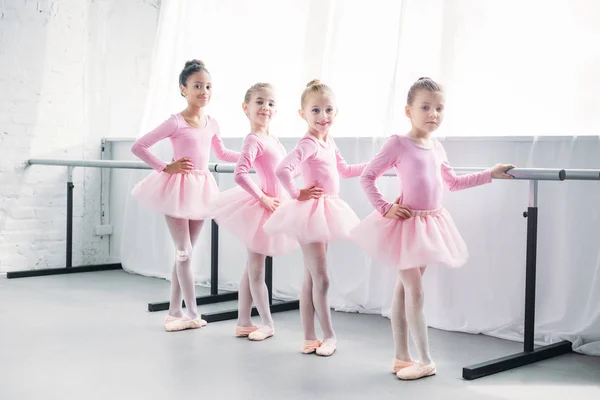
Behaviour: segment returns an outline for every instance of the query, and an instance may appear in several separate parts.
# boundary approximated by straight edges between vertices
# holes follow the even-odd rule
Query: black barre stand
[[[554,357],[572,352],[572,343],[568,341],[562,341],[549,345],[534,348],[535,318],[536,276],[537,232],[538,209],[537,202],[538,181],[533,179],[530,183],[530,193],[529,208],[522,214],[527,220],[526,278],[525,287],[524,347],[523,352],[468,366],[463,368],[463,379],[472,380]],[[565,179],[564,169],[560,175],[560,181]]]
[[[68,166],[67,191],[66,242],[66,263],[65,268],[42,269],[21,271],[11,271],[7,272],[7,279],[44,276],[87,272],[91,272],[113,270],[118,270],[122,269],[121,263],[104,264],[72,267],[72,260],[73,225],[73,191],[74,187],[73,180],[73,166]]]

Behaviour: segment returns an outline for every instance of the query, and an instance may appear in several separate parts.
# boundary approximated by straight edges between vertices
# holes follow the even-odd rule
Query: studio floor
[[[166,312],[148,313],[147,302],[168,300],[169,282],[118,271],[100,272],[17,279],[0,279],[0,400],[55,399],[262,399],[463,399],[467,400],[600,399],[600,357],[585,356],[574,353],[472,381],[462,380],[462,367],[520,351],[522,344],[489,337],[430,329],[431,351],[437,365],[437,375],[414,382],[399,381],[390,371],[393,354],[390,321],[380,316],[333,312],[333,321],[338,337],[338,351],[330,358],[301,354],[302,332],[298,310],[274,314],[277,335],[261,343],[233,337],[235,321],[213,323],[202,329],[172,333],[164,332],[163,323]],[[235,307],[235,302],[199,307],[204,311]],[[206,292],[205,288],[197,288],[199,294]]]

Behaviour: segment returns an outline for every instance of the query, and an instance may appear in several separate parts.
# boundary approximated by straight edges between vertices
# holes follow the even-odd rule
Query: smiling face
[[[323,92],[311,92],[306,96],[304,104],[302,108],[299,112],[300,116],[307,122],[310,132],[321,135],[326,134],[335,120],[338,111],[335,105],[335,99],[331,93]]]
[[[252,91],[249,101],[242,104],[243,109],[253,126],[267,127],[276,113],[277,112],[276,103],[276,98],[274,90],[270,87],[264,87]]]
[[[180,85],[181,92],[188,101],[188,105],[198,109],[204,107],[209,103],[212,92],[212,84],[210,75],[205,69],[190,75],[187,80],[186,85]]]
[[[411,121],[414,130],[421,135],[427,136],[437,129],[442,123],[444,116],[444,105],[445,101],[443,92],[437,91],[432,91],[421,89],[415,93],[412,104],[407,105],[405,108],[406,115]]]

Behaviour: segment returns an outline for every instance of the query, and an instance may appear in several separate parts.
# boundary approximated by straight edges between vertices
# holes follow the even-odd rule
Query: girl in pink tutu
[[[237,161],[239,153],[226,149],[220,137],[219,128],[216,120],[205,114],[204,108],[210,100],[212,89],[211,76],[201,61],[193,60],[187,62],[179,77],[181,95],[187,99],[187,108],[178,114],[173,115],[160,125],[136,141],[132,147],[132,152],[155,170],[133,188],[132,195],[143,204],[165,215],[167,224],[176,248],[176,258],[172,275],[169,313],[165,322],[166,331],[175,331],[203,327],[207,322],[201,320],[197,311],[195,289],[192,273],[191,258],[195,242],[199,235],[205,219],[210,218],[209,206],[219,192],[216,182],[208,170],[210,147],[214,150],[218,158],[231,162]],[[155,157],[148,149],[159,141],[167,138],[172,142],[174,162],[168,164]],[[186,313],[182,313],[182,296],[186,305]]]
[[[297,144],[293,151],[285,157],[277,167],[276,173],[283,186],[294,200],[282,203],[263,227],[269,235],[284,234],[300,242],[304,257],[305,275],[300,300],[300,312],[305,336],[302,351],[307,354],[315,352],[319,355],[331,356],[336,351],[336,336],[332,327],[330,310],[327,296],[329,284],[327,269],[326,254],[328,242],[335,239],[350,239],[350,232],[360,221],[351,208],[339,198],[339,176],[346,178],[359,176],[367,164],[347,165],[329,132],[337,114],[333,92],[329,87],[315,80],[308,84],[301,97],[300,116],[308,123],[308,132]],[[294,183],[294,175],[297,169],[302,173],[306,189],[298,189]],[[315,311],[325,337],[323,341],[318,340],[315,332],[314,317]]]
[[[286,154],[285,149],[275,136],[270,134],[269,125],[277,110],[274,90],[269,83],[258,83],[247,89],[242,107],[250,122],[251,132],[246,137],[242,151],[235,168],[234,179],[239,186],[222,193],[214,206],[215,221],[222,227],[234,234],[247,247],[248,261],[240,282],[238,306],[238,320],[236,328],[236,336],[258,341],[266,339],[274,335],[274,323],[271,315],[267,288],[265,282],[265,273],[264,264],[266,256],[278,256],[298,248],[298,242],[283,234],[267,236],[263,230],[263,225],[277,208],[283,195],[280,185],[275,174],[275,167]],[[251,321],[251,313],[253,300],[256,306],[262,321],[262,327],[254,326]],[[261,184],[256,184],[248,174],[253,167]]]
[[[373,258],[398,269],[398,277],[393,299],[391,320],[396,352],[393,369],[398,378],[406,380],[416,379],[435,374],[436,368],[429,352],[427,329],[424,312],[424,299],[422,276],[428,264],[440,264],[450,267],[458,267],[464,264],[468,257],[467,248],[448,212],[442,206],[443,182],[452,191],[461,190],[492,182],[491,178],[512,178],[505,172],[515,166],[500,164],[484,171],[467,175],[457,176],[449,164],[442,144],[429,136],[441,125],[444,114],[444,95],[441,86],[429,78],[421,78],[410,87],[405,111],[413,127],[407,135],[393,135],[361,174],[361,185],[376,210],[362,221],[353,231],[353,236],[361,247]],[[401,183],[400,196],[394,203],[386,202],[375,181],[393,166]],[[414,362],[409,353],[408,342],[408,327],[418,352],[419,360]]]

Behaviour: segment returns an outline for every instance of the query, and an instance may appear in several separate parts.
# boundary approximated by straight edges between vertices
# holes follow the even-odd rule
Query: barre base
[[[54,275],[71,274],[75,273],[92,272],[114,270],[118,270],[122,269],[122,265],[119,262],[114,264],[105,264],[84,266],[80,266],[64,268],[40,269],[36,270],[16,271],[7,272],[7,279],[23,278],[28,277],[34,277]]]
[[[462,377],[467,380],[472,380],[512,369],[572,352],[572,343],[568,341],[562,341],[554,344],[537,348],[529,352],[522,352],[473,365],[469,366],[463,368]]]

